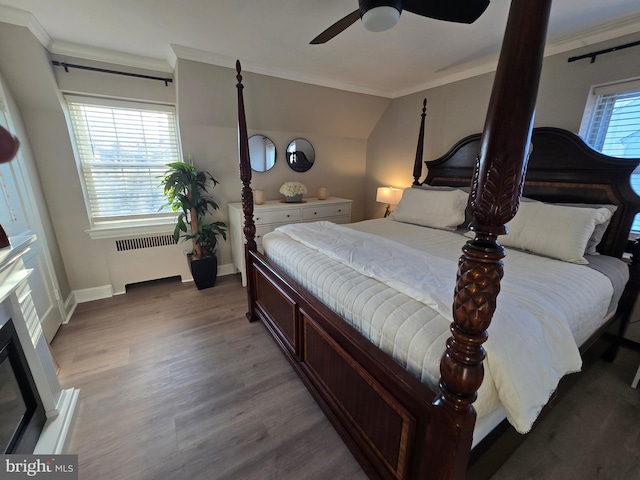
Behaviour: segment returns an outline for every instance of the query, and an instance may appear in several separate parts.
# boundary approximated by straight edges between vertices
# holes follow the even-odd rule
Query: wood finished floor
[[[238,276],[221,277],[213,289],[198,291],[191,285],[170,280],[132,287],[126,295],[79,305],[69,324],[62,327],[51,345],[61,367],[60,380],[64,388],[81,388],[81,404],[68,451],[79,455],[79,476],[81,480],[297,479],[362,479],[366,477],[260,323],[249,324],[245,319],[246,297]],[[498,479],[640,479],[640,391],[628,387],[640,359],[640,354],[624,350],[614,364],[598,363],[584,375],[562,405],[553,411],[493,478]]]

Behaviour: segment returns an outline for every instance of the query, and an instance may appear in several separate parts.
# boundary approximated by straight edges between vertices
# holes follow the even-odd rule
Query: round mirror
[[[258,134],[252,136],[248,139],[250,160],[252,170],[259,172],[264,172],[270,169],[274,166],[276,158],[276,148],[273,142],[268,137]]]
[[[315,153],[313,147],[307,140],[298,138],[291,141],[287,148],[286,154],[288,166],[296,172],[306,172],[312,167],[315,159]]]

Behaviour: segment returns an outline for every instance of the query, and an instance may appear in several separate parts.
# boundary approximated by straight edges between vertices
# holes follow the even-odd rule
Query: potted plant
[[[208,222],[204,219],[210,209],[214,211],[219,208],[217,203],[207,195],[208,191],[216,186],[218,182],[210,173],[197,170],[190,156],[186,162],[179,161],[167,164],[168,170],[161,176],[161,183],[168,200],[168,204],[174,212],[178,213],[177,221],[173,235],[176,242],[180,239],[192,241],[193,247],[192,252],[188,255],[191,272],[195,283],[198,289],[214,287],[217,276],[217,258],[216,253],[219,235],[226,240],[226,223],[218,221]]]

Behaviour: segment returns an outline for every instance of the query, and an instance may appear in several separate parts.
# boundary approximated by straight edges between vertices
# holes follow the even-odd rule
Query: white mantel
[[[12,318],[23,350],[45,409],[47,419],[34,453],[43,454],[62,454],[71,430],[77,406],[79,394],[79,389],[62,389],[57,377],[55,367],[35,309],[28,280],[33,270],[25,268],[21,257],[29,250],[29,246],[36,240],[35,234],[10,238],[11,246],[0,249],[0,322]]]

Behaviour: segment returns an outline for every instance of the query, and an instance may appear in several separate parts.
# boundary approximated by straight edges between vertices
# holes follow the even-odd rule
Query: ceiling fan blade
[[[403,5],[404,10],[423,16],[433,18],[440,20],[469,24],[475,22],[484,12],[491,1],[488,0],[404,0]]]
[[[310,42],[310,44],[322,44],[333,38],[345,30],[350,26],[360,19],[360,13],[359,9],[358,9],[335,23],[324,31]]]

